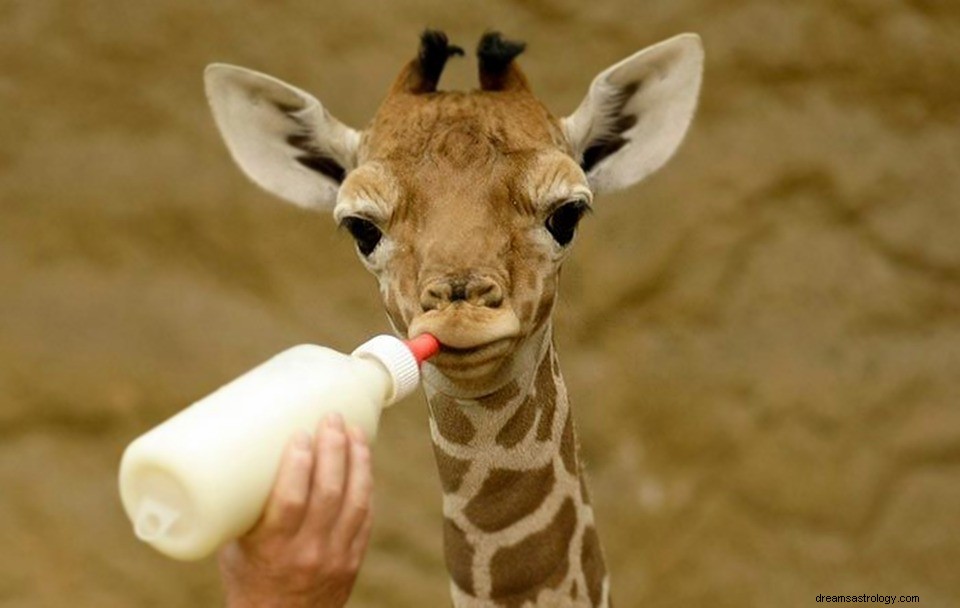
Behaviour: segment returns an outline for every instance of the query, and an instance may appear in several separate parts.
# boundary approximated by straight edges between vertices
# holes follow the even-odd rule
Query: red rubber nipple
[[[411,351],[415,358],[418,364],[422,364],[426,360],[438,353],[440,349],[440,342],[432,335],[424,333],[417,336],[409,340],[404,341],[406,345]]]

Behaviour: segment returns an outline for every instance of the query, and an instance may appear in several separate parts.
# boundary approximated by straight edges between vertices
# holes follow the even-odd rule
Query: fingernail
[[[357,427],[351,427],[351,436],[355,442],[362,446],[366,446],[367,444],[366,436],[364,432],[361,428]]]
[[[344,421],[342,415],[336,412],[335,412],[328,415],[327,418],[328,423],[331,427],[340,431],[344,431]]]
[[[294,433],[292,440],[292,444],[295,449],[306,450],[310,450],[311,446],[311,442],[309,434],[301,429]]]

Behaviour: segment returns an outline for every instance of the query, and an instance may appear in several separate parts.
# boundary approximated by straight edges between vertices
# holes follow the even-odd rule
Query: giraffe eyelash
[[[595,213],[589,197],[577,194],[579,195],[568,196],[558,199],[545,207],[544,218],[549,217],[562,207],[569,204],[575,204],[583,215]]]

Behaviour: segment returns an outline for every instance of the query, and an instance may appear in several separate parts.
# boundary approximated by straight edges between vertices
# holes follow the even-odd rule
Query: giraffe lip
[[[460,357],[473,354],[504,341],[513,342],[520,334],[520,323],[515,313],[508,307],[494,309],[470,306],[449,307],[444,311],[435,310],[424,313],[414,319],[408,329],[408,335],[412,337],[424,333],[429,333],[435,336],[441,344],[441,355],[448,354]]]
[[[450,354],[462,356],[467,355],[474,354],[482,351],[488,349],[511,342],[511,338],[502,338],[488,342],[466,347],[456,347],[441,343],[441,348],[440,352]]]
[[[442,343],[440,352],[429,361],[438,367],[445,367],[452,364],[457,366],[470,365],[481,365],[501,358],[508,354],[512,348],[514,341],[514,337],[506,337],[467,347],[455,347]]]

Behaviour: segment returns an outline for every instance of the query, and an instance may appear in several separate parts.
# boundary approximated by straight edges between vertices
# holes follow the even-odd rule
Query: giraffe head
[[[329,212],[355,239],[359,259],[377,278],[390,321],[400,334],[434,333],[444,346],[429,370],[439,379],[462,389],[494,387],[514,374],[524,348],[548,330],[560,268],[569,252],[580,218],[592,208],[594,195],[627,187],[664,165],[679,145],[695,112],[704,55],[697,35],[682,35],[643,50],[601,72],[591,84],[581,105],[569,116],[558,119],[534,96],[515,59],[525,47],[489,32],[478,44],[480,90],[438,92],[439,78],[449,56],[463,54],[441,32],[424,32],[419,54],[404,67],[368,127],[357,131],[336,120],[314,96],[272,77],[239,67],[215,64],[206,69],[206,89],[217,124],[234,159],[254,182],[284,199],[304,207]]]

